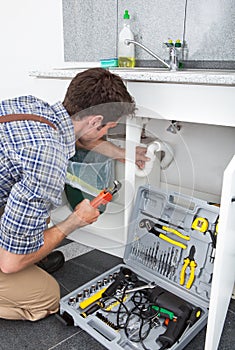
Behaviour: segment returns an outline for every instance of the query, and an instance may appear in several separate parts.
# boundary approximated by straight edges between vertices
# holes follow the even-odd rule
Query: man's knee
[[[0,291],[0,317],[8,319],[16,319],[35,321],[43,318],[51,314],[55,313],[59,310],[60,294],[60,288],[58,283],[53,277],[43,270],[36,266],[32,266],[13,275],[6,275],[0,272],[0,280],[1,284]],[[19,286],[16,290],[15,286]]]

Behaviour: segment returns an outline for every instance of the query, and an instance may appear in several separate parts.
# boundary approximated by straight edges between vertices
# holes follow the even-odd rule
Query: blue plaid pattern
[[[75,153],[75,138],[73,125],[70,117],[60,101],[51,106],[47,103],[32,96],[23,96],[14,99],[2,101],[0,105],[0,117],[7,114],[17,114],[22,113],[39,115],[45,117],[57,127],[56,131],[48,125],[33,121],[20,121],[5,123],[0,123],[0,207],[6,207],[0,222],[0,246],[6,250],[18,254],[27,254],[38,250],[44,244],[43,233],[46,228],[46,221],[52,209],[61,205],[61,196],[64,186],[68,161]]]

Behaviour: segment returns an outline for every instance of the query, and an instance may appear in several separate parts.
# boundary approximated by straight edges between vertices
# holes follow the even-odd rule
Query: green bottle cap
[[[180,39],[177,39],[175,43],[175,47],[181,47],[181,43]]]
[[[129,12],[128,14],[128,10],[125,10],[123,18],[125,19],[129,19],[130,17]]]

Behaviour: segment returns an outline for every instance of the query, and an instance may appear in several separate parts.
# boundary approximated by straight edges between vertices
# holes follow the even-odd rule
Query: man
[[[43,266],[43,261],[50,260],[50,252],[66,237],[76,229],[92,223],[98,219],[99,211],[91,206],[89,200],[86,199],[77,205],[72,213],[63,222],[48,229],[46,223],[52,209],[61,204],[61,194],[64,188],[68,159],[72,157],[75,151],[75,143],[76,139],[82,146],[89,148],[96,146],[99,151],[118,159],[124,158],[124,151],[102,139],[110,127],[114,127],[119,119],[134,112],[135,108],[134,102],[120,78],[101,68],[93,68],[78,74],[70,83],[63,103],[59,102],[51,106],[47,103],[32,96],[25,96],[0,102],[0,206],[2,213],[0,224],[0,317],[8,319],[21,319],[35,321],[58,311],[60,297],[59,286],[55,279],[39,266]],[[138,152],[137,159],[141,165],[147,160],[143,150]],[[31,120],[33,115],[41,117],[40,121]],[[17,121],[13,121],[16,114],[21,115]],[[6,116],[10,118],[10,122],[5,120]],[[30,120],[21,120],[25,117]]]

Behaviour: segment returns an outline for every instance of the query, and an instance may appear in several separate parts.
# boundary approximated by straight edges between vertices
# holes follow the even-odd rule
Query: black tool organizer
[[[183,349],[206,324],[207,320],[217,232],[219,215],[219,208],[204,201],[173,192],[166,193],[150,186],[141,186],[138,191],[135,204],[130,221],[128,237],[124,258],[125,264],[121,264],[80,287],[61,299],[60,306],[60,314],[67,322],[71,322],[85,330],[108,349],[142,349],[146,350]]]

